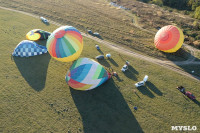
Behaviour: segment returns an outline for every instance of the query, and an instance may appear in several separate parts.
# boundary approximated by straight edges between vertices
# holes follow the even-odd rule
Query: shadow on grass
[[[125,100],[112,79],[110,79],[110,80],[101,86],[93,90],[82,92],[84,91],[78,91],[71,89],[70,89],[72,97],[77,108],[79,112],[82,117],[84,132],[87,133],[139,133],[143,132],[138,122],[131,111]]]
[[[200,65],[195,65],[197,64],[193,65],[190,64],[186,65],[176,65],[192,76],[197,79],[200,80],[200,68],[199,70],[200,66]],[[194,71],[193,73],[191,72]]]
[[[128,71],[123,72],[126,77],[135,81],[137,80],[137,78],[134,73],[131,73],[131,72],[127,70]]]
[[[118,67],[119,66],[112,58],[108,58],[108,59],[114,66]]]
[[[14,60],[17,67],[21,74],[27,82],[33,89],[37,91],[41,91],[45,86],[46,77],[48,65],[51,57],[50,56],[49,54],[45,54],[43,55],[36,56],[30,57],[13,57]]]
[[[98,53],[101,53],[103,56],[104,54],[101,49],[96,49],[100,52]]]
[[[106,67],[110,67],[110,64],[104,59],[98,59],[97,61],[102,65]]]
[[[153,93],[146,87],[145,86],[142,86],[137,88],[143,95],[147,95],[148,97],[153,98],[155,97]]]
[[[46,23],[42,21],[41,22],[47,26],[51,25],[49,24],[51,23],[47,22]]]
[[[185,99],[185,100],[189,101],[188,97],[186,97],[183,93],[182,95]]]
[[[195,99],[195,100],[192,101],[199,106],[200,106],[200,102]]]
[[[141,100],[141,98],[137,93],[136,91],[135,94],[138,98],[140,98]]]
[[[114,77],[120,82],[124,81],[122,80],[124,79],[122,79],[118,76]]]
[[[137,80],[137,77],[135,75],[139,73],[131,66],[128,66],[128,70],[127,70],[124,72],[123,72],[126,77],[135,81]]]
[[[99,35],[99,36],[92,35],[102,40],[104,40],[102,36]]]
[[[165,53],[167,58],[170,60],[179,67],[192,76],[197,79],[200,80],[200,70],[198,69],[200,66],[200,65],[194,65],[190,64],[190,63],[189,61],[187,65],[181,65],[177,64],[177,62],[177,61],[175,61],[171,58],[173,57],[177,60],[178,60],[178,62],[180,61],[185,61],[189,59],[191,61],[193,61],[200,62],[198,58],[197,58],[192,55],[191,54],[190,52],[182,48],[177,51],[178,52],[172,53]],[[194,71],[194,73],[191,72]],[[182,60],[181,59],[182,57]]]
[[[160,96],[164,95],[163,94],[154,84],[148,81],[147,80],[146,85],[147,87],[155,93]]]
[[[134,74],[138,75],[139,74],[137,70],[135,69],[130,65],[128,67],[128,71],[129,71]]]
[[[39,40],[35,42],[38,44],[43,46],[47,46],[46,45],[47,40]]]
[[[184,48],[180,48],[179,50],[173,53],[170,53],[162,52],[166,57],[167,59],[173,61],[171,62],[176,61],[186,61],[191,55],[191,53],[185,49]]]

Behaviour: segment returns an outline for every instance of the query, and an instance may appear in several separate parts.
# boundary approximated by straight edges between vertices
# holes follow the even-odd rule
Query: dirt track
[[[195,51],[200,51],[192,47],[185,44],[184,43],[184,47],[185,47],[190,50],[191,54],[191,57],[187,59],[189,60],[183,61],[173,61],[175,62],[169,61],[164,61],[154,58],[137,53],[118,45],[114,43],[113,43],[103,40],[100,39],[90,35],[82,32],[81,34],[86,37],[94,40],[112,49],[124,54],[138,58],[164,67],[174,71],[178,73],[196,80],[200,81],[200,77],[195,76],[188,73],[184,71],[177,67],[177,65],[200,65],[200,63],[199,61],[195,61],[194,62],[195,58],[193,55],[195,54]],[[32,14],[21,11],[16,10],[8,8],[2,7],[0,6],[1,10],[2,9],[8,10],[20,13],[31,16],[37,18],[39,18],[39,16]],[[50,20],[49,21],[50,23],[58,26],[62,26],[62,25],[54,21]],[[148,31],[149,30],[143,29],[144,31]],[[149,32],[151,32],[150,30]]]

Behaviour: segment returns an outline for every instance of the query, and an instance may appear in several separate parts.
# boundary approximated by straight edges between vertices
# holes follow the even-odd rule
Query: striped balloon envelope
[[[46,46],[50,55],[55,59],[59,61],[66,62],[68,62],[76,60],[80,55],[82,51],[83,47],[83,38],[80,32],[75,28],[71,26],[62,26],[54,31],[49,37],[47,41],[47,42]]]
[[[162,51],[169,53],[171,53],[175,52],[180,49],[184,41],[184,36],[182,30],[177,27],[172,25],[168,25],[163,27],[156,33],[154,41],[156,48],[157,48]]]
[[[111,76],[112,75],[108,72],[107,72],[105,68],[97,62],[91,59],[87,58],[79,58],[79,59],[75,61],[72,65],[65,78],[68,85],[74,89],[79,90],[90,90],[95,88],[99,86],[108,80]]]
[[[48,32],[40,29],[35,29],[30,31],[26,34],[26,38],[29,40],[35,41],[40,40],[45,40],[49,38],[47,37],[49,37],[51,33]]]

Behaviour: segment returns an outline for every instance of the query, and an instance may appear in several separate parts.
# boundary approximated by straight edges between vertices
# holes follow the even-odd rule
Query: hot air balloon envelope
[[[83,47],[83,39],[81,33],[75,28],[71,26],[62,26],[54,31],[50,36],[47,41],[47,44],[46,44],[48,51],[52,57],[56,59],[57,60],[64,62],[67,62],[76,60],[80,55],[82,51]]]
[[[29,40],[35,41],[40,40],[45,40],[49,38],[47,37],[49,37],[51,33],[50,33],[46,31],[44,31],[40,29],[35,29],[30,31],[26,34],[26,38]]]
[[[70,69],[67,74],[65,79],[69,86],[77,90],[90,90],[95,88],[99,86],[108,80],[111,76],[112,75],[108,72],[107,72],[105,68],[97,62],[91,59],[87,58],[81,58],[77,60],[76,60],[72,65]]]
[[[182,45],[184,40],[184,36],[182,31],[178,27],[171,25],[167,25],[169,26],[166,26],[160,29],[156,34],[154,41],[156,48],[157,48],[162,51],[170,53],[176,52],[177,50],[181,48]]]
[[[34,56],[39,55],[46,53],[47,53],[47,50],[45,46],[39,45],[36,43],[32,41],[26,40],[22,41],[17,45],[17,46],[12,54],[13,56],[26,57]]]

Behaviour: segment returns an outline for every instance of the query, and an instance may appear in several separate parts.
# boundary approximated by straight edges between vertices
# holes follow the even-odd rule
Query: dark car
[[[186,93],[185,91],[185,95],[192,100],[193,100],[197,99],[195,97],[191,92],[187,91]]]
[[[92,34],[94,33],[90,30],[88,30],[89,35],[90,34]]]

